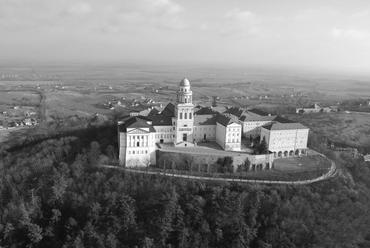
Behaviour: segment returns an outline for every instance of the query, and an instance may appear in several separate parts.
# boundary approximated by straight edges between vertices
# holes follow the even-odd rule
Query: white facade
[[[175,137],[175,131],[173,127],[174,126],[153,126],[156,132],[154,136],[155,138],[155,143],[172,143]]]
[[[269,121],[246,121],[242,122],[243,132],[243,136],[247,138],[249,138],[250,135],[254,137],[255,136],[259,135],[261,131],[261,127],[270,123],[271,123],[271,120],[267,120]]]
[[[237,123],[234,122],[225,126],[219,123],[217,123],[216,128],[216,141],[224,150],[235,151],[240,151],[241,147],[241,125]]]
[[[273,124],[267,128],[262,126],[261,131],[261,140],[264,138],[266,142],[268,150],[276,154],[277,157],[285,157],[289,156],[298,155],[304,152],[307,148],[307,143],[308,139],[309,129],[301,125],[282,124]],[[280,126],[274,130],[274,125],[278,125]]]
[[[201,125],[197,126],[194,126],[194,133],[193,131],[194,138],[196,142],[211,141],[215,141],[216,139],[216,125]]]
[[[171,144],[175,146],[190,147],[196,145],[200,142],[215,141],[222,149],[230,151],[241,151],[241,143],[242,135],[249,137],[252,133],[261,136],[261,141],[264,137],[269,150],[281,156],[292,153],[301,152],[307,148],[308,128],[297,123],[283,124],[273,120],[276,117],[270,116],[265,116],[235,108],[231,111],[227,113],[219,113],[213,109],[202,108],[207,111],[194,113],[194,106],[192,102],[192,92],[190,87],[190,83],[187,79],[183,79],[180,83],[179,89],[177,93],[177,100],[176,104],[169,104],[160,112],[145,116],[140,115],[127,117],[124,121],[118,123],[119,137],[119,154],[120,164],[128,167],[145,166],[156,163],[156,149],[163,143]]]
[[[226,128],[225,143],[225,150],[240,151],[241,149],[241,134],[242,129],[240,124],[236,123],[231,123],[233,124],[229,124]]]
[[[125,165],[129,167],[140,167],[147,166],[150,164],[155,164],[155,150],[154,133],[150,132],[148,128],[130,128],[125,132],[120,132],[119,135],[120,157],[120,163]]]

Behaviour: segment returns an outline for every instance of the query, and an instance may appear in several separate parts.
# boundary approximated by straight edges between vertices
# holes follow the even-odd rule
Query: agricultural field
[[[1,90],[0,93],[0,106],[15,106],[19,105],[32,106],[38,105],[40,101],[40,96],[37,92],[31,91],[9,90]]]
[[[289,118],[300,122],[319,134],[328,137],[333,141],[345,144],[356,147],[370,147],[370,113],[360,113],[352,112],[348,113],[344,112],[338,112],[336,113],[320,113],[314,114],[292,115],[288,115]]]

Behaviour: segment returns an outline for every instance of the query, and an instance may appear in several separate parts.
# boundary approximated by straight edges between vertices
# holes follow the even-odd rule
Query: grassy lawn
[[[312,156],[297,157],[289,158],[280,158],[275,160],[274,163],[274,169],[278,171],[287,172],[295,172],[310,171],[317,170],[325,168],[330,168],[330,161],[318,155],[317,155]]]

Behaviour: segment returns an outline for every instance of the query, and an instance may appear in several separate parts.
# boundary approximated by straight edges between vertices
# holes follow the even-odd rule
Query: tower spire
[[[182,79],[179,86],[179,90],[177,93],[177,103],[180,104],[192,104],[192,92],[190,87],[190,83],[188,79],[186,78]]]

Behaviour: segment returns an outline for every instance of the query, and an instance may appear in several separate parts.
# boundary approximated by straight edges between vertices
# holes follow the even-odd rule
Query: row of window
[[[235,131],[240,132],[240,129],[238,128],[228,128],[227,131],[232,132],[230,131]]]
[[[129,149],[128,154],[146,154],[149,152],[146,150],[142,150],[134,151],[136,150],[130,151]]]
[[[227,141],[227,143],[238,143],[239,141],[239,139],[232,139],[228,138]]]
[[[228,133],[227,136],[229,137],[234,136],[232,137],[239,136],[240,136],[240,133]]]
[[[140,135],[132,135],[128,136],[130,141],[132,138],[133,140],[138,139],[145,139],[143,138],[148,136]]]
[[[173,137],[174,139],[175,135],[171,134],[157,134],[156,133],[155,138],[159,139],[157,138],[169,138]]]
[[[190,114],[188,115],[189,114],[185,112],[183,116],[183,114],[181,111],[179,114],[179,119],[188,119],[188,116],[190,120],[191,118],[192,120],[192,113],[188,113]]]
[[[210,130],[215,130],[215,127],[194,127],[194,130],[198,130],[203,131],[201,130],[206,131],[207,130],[212,131]]]
[[[172,132],[172,128],[168,128],[164,129],[156,128],[156,132],[160,133],[163,132]]]
[[[142,142],[138,141],[134,142],[129,141],[127,146],[130,147],[148,147],[148,141],[145,142],[141,141]]]

